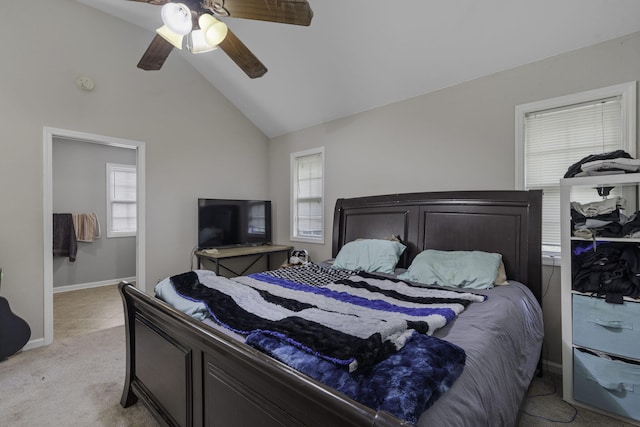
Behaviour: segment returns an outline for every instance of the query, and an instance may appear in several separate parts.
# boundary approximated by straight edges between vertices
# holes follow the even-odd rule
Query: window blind
[[[311,237],[320,237],[322,233],[322,159],[319,153],[298,158],[298,171],[297,175],[298,179],[297,204],[297,231],[298,236]]]
[[[543,227],[542,240],[545,245],[560,245],[560,200],[559,181],[570,166],[588,155],[610,152],[619,149],[624,149],[622,125],[622,96],[617,96],[548,110],[526,113],[524,123],[525,189],[543,189],[543,210],[542,215]],[[577,201],[593,199],[591,192],[587,194],[572,194],[572,198]]]
[[[109,197],[108,201],[110,208],[108,219],[109,233],[131,235],[136,232],[137,224],[136,185],[136,171],[135,167],[108,164],[109,192]]]
[[[304,155],[295,158],[294,207],[294,237],[304,238],[319,239],[323,238],[324,215],[323,208],[323,156],[322,152],[317,152],[312,154]]]

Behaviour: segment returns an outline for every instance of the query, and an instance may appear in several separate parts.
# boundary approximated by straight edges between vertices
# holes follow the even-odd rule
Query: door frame
[[[52,157],[54,137],[61,138],[136,150],[137,203],[136,266],[136,287],[144,289],[145,277],[145,230],[145,143],[141,142],[50,127],[43,127],[43,220],[44,282],[44,345],[52,344],[54,335],[53,328],[53,258],[52,254],[53,242],[53,161]]]

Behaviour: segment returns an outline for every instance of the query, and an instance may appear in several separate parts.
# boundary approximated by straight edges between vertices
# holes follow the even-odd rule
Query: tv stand
[[[274,268],[273,257],[279,254],[285,261],[289,259],[290,253],[293,248],[292,246],[278,245],[263,245],[259,246],[250,246],[223,248],[196,251],[198,269],[212,269],[219,276],[222,268],[225,275],[229,277],[245,275],[253,268],[255,272],[259,271],[270,270]],[[262,261],[266,261],[266,268],[259,268],[258,263]]]

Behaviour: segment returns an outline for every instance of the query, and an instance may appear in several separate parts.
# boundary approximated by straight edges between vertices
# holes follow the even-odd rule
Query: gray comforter
[[[543,324],[541,308],[529,290],[520,283],[510,280],[510,284],[479,292],[489,297],[484,303],[471,305],[450,324],[436,332],[434,336],[444,339],[463,348],[467,355],[465,370],[448,391],[427,411],[420,418],[417,425],[421,427],[434,426],[460,427],[469,426],[514,427],[516,423],[521,402],[533,377],[541,350],[543,335]]]

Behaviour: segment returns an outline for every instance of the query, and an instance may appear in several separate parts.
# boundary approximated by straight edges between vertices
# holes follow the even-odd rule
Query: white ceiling
[[[640,0],[308,0],[315,14],[310,27],[305,27],[232,18],[224,20],[231,29],[270,70],[261,78],[251,80],[220,50],[198,55],[174,49],[167,61],[175,60],[175,55],[182,55],[259,128],[271,138],[314,125],[427,93],[459,83],[634,32],[640,31]],[[160,7],[139,2],[119,0],[76,0],[146,29],[150,32],[161,25]]]

